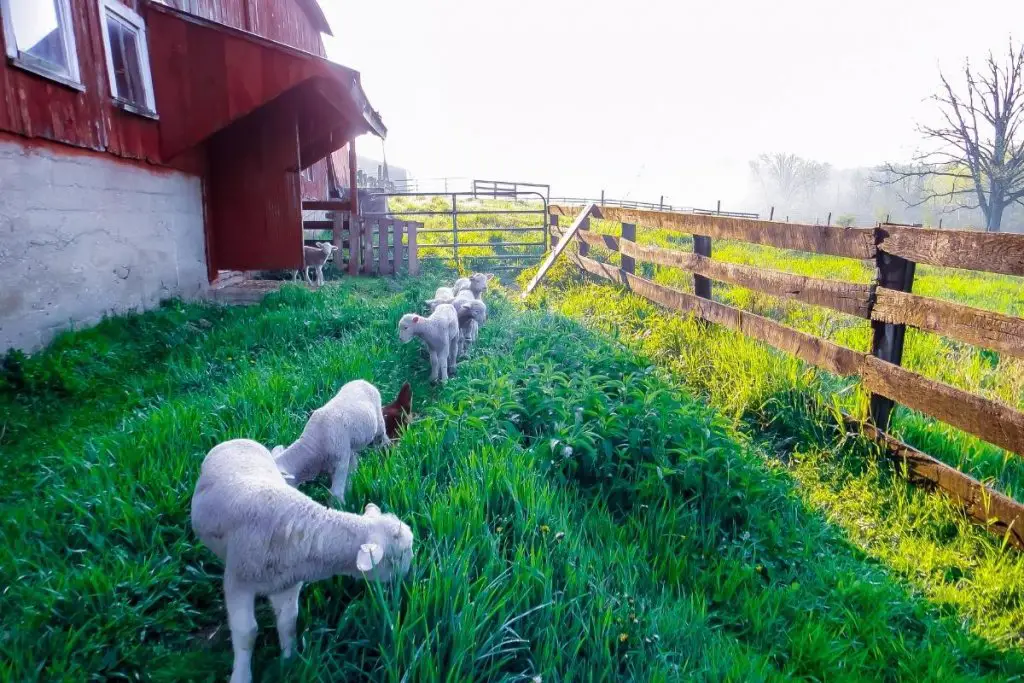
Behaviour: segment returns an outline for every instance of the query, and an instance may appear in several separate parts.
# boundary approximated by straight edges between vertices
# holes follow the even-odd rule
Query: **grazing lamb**
[[[363,380],[355,380],[344,385],[328,403],[313,412],[298,440],[286,448],[278,446],[273,451],[278,467],[290,484],[296,487],[315,478],[322,473],[331,473],[331,492],[342,504],[347,489],[348,479],[358,464],[358,451],[371,444],[391,445],[387,435],[380,393],[372,384]]]
[[[408,424],[412,411],[412,392],[410,384],[405,382],[393,403],[383,406],[382,411],[384,417],[386,433],[389,439],[396,440],[402,429]]]
[[[455,294],[451,288],[442,286],[443,287],[438,287],[433,298],[429,299],[425,302],[430,308],[431,312],[435,311],[438,306],[444,303],[452,303],[455,297]]]
[[[303,275],[307,284],[312,284],[309,274],[309,268],[313,267],[316,271],[318,287],[323,285],[323,268],[328,261],[332,258],[334,252],[338,250],[338,247],[328,242],[317,242],[315,247],[303,246],[304,258]],[[293,281],[298,279],[299,270],[295,270],[293,277]]]
[[[377,506],[368,503],[362,515],[333,510],[319,504],[285,482],[270,452],[258,442],[240,438],[217,445],[206,455],[191,503],[191,523],[196,536],[225,563],[223,585],[234,654],[231,683],[251,682],[251,659],[258,630],[254,606],[256,596],[268,596],[275,614],[282,656],[291,657],[295,643],[298,600],[303,583],[341,575],[384,581],[404,577],[412,561],[413,535],[411,529],[392,514],[382,514]]]
[[[481,273],[475,273],[468,278],[459,278],[454,284],[452,289],[457,296],[462,291],[467,290],[471,292],[474,298],[480,299],[483,293],[487,288],[487,284],[494,275]]]
[[[460,331],[462,336],[461,347],[461,352],[464,356],[470,344],[474,344],[477,340],[479,328],[487,319],[487,306],[482,300],[461,298],[462,294],[468,293],[464,290],[453,303],[459,321]]]
[[[460,342],[461,338],[457,315],[452,304],[440,304],[430,317],[424,317],[414,314],[404,314],[398,324],[400,342],[407,343],[414,337],[419,337],[427,347],[430,357],[431,370],[430,382],[446,382],[449,376],[455,374],[457,360],[460,350]]]

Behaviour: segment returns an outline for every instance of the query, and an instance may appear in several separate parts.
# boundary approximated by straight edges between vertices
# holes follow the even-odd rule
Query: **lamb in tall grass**
[[[479,328],[487,320],[487,305],[481,300],[461,297],[469,292],[464,290],[452,303],[456,311],[459,323],[461,337],[460,348],[461,355],[465,355],[469,346],[477,342]]]
[[[333,510],[319,504],[287,484],[269,450],[255,441],[239,439],[216,445],[204,459],[191,504],[191,525],[197,537],[225,564],[223,586],[234,655],[231,683],[251,682],[251,659],[258,631],[254,607],[256,596],[268,596],[275,614],[282,657],[291,657],[295,642],[299,594],[304,583],[341,575],[384,581],[405,576],[411,564],[413,540],[412,530],[392,514],[382,514],[377,505],[367,504],[362,515]]]
[[[473,273],[469,278],[464,277],[456,280],[452,288],[455,295],[457,295],[462,291],[467,290],[471,292],[474,298],[478,299],[482,298],[482,294],[487,288],[488,283],[494,275],[481,273]]]
[[[304,259],[304,263],[302,271],[306,283],[311,285],[312,282],[309,276],[309,267],[315,268],[317,278],[316,282],[318,287],[323,285],[323,269],[325,265],[339,248],[331,243],[327,242],[316,242],[314,247],[306,246],[303,247]],[[295,270],[293,277],[293,281],[298,279],[299,270]]]
[[[450,376],[455,374],[457,359],[460,352],[461,337],[457,314],[454,307],[447,303],[439,305],[428,318],[415,314],[404,314],[398,323],[399,339],[402,343],[407,343],[417,336],[428,349],[431,369],[430,382],[446,382]]]
[[[425,302],[430,308],[430,312],[434,312],[439,305],[447,303],[447,304],[451,304],[455,298],[455,294],[452,288],[443,286],[437,288],[433,298],[429,299]]]
[[[330,401],[313,412],[299,438],[288,447],[277,446],[273,453],[280,471],[293,486],[298,486],[315,478],[322,473],[331,474],[331,493],[343,504],[349,480],[358,463],[358,452],[369,445],[391,445],[387,434],[380,393],[372,384],[363,380],[355,380],[344,385]]]

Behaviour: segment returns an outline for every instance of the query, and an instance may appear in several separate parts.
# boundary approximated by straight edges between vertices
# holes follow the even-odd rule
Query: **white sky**
[[[330,57],[362,72],[364,89],[389,128],[386,150],[390,162],[410,169],[417,177],[458,176],[551,183],[555,194],[598,194],[656,201],[662,193],[674,204],[708,206],[722,198],[724,209],[741,198],[748,179],[747,161],[761,152],[786,151],[847,168],[906,158],[918,143],[914,122],[927,117],[932,105],[924,101],[938,86],[938,66],[953,71],[968,57],[980,60],[990,48],[1004,51],[1012,29],[1024,40],[1024,0],[960,0],[816,0],[719,2],[527,0],[511,2],[320,0],[337,37],[326,39]],[[380,141],[363,137],[358,145],[362,154],[380,157]]]

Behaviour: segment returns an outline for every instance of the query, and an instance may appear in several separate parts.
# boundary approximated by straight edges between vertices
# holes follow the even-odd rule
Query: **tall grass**
[[[204,680],[225,675],[231,663],[216,559],[191,536],[187,506],[203,455],[217,442],[244,435],[271,445],[296,437],[307,415],[350,379],[367,378],[391,395],[405,379],[413,380],[417,418],[394,449],[367,453],[354,477],[350,510],[374,501],[411,523],[417,538],[415,566],[405,582],[382,587],[340,577],[307,586],[301,599],[301,651],[295,660],[281,665],[269,610],[262,608],[255,666],[261,679],[421,681],[462,680],[1009,680],[1024,676],[1024,658],[997,617],[1017,614],[989,600],[987,617],[960,606],[941,610],[844,540],[844,534],[807,505],[801,487],[721,412],[688,395],[677,378],[647,358],[561,316],[515,309],[496,296],[474,353],[445,388],[428,387],[421,349],[395,344],[395,322],[437,282],[349,280],[314,293],[288,286],[257,307],[229,310],[171,303],[159,311],[111,320],[92,330],[67,334],[40,355],[8,361],[0,394],[5,472],[3,522],[0,675],[4,680]],[[332,506],[324,481],[304,490]],[[931,509],[937,523],[958,524],[949,510]],[[1019,566],[1007,558],[1002,572],[1019,576]]]
[[[1024,410],[1024,360],[910,328],[907,334],[902,365],[929,378],[990,398]],[[979,478],[993,481],[996,487],[1011,495],[1024,496],[1024,471],[1020,459],[969,434],[904,408],[895,410],[891,430],[907,442]],[[871,329],[867,321],[834,311],[760,293],[722,283],[714,283],[713,298],[860,351],[870,351]],[[913,292],[1010,315],[1024,316],[1024,278],[924,266],[918,266]],[[872,281],[873,263],[728,241],[714,242],[715,259],[815,277],[863,283]],[[656,282],[692,292],[693,274],[674,268],[641,264],[642,274]],[[685,251],[693,249],[690,237],[663,230],[639,227],[637,241]],[[862,396],[846,383],[838,383],[844,409],[862,411]],[[592,221],[593,230],[618,235],[619,225],[605,221]],[[620,256],[595,248],[595,258],[617,264]]]

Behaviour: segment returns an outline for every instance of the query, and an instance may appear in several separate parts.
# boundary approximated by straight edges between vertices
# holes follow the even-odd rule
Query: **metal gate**
[[[548,199],[542,192],[515,188],[508,190],[491,188],[486,191],[424,193],[404,192],[371,194],[366,210],[360,212],[365,218],[383,217],[420,222],[424,226],[418,230],[418,254],[420,261],[445,260],[472,270],[522,269],[538,262],[543,258],[549,244]]]

